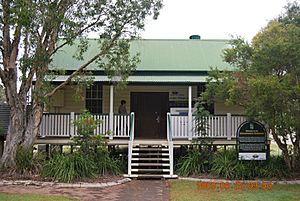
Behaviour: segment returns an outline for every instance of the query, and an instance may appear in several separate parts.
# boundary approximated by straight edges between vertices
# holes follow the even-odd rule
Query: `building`
[[[229,47],[227,40],[211,40],[189,39],[187,40],[136,40],[131,42],[130,50],[133,55],[140,53],[140,61],[136,70],[128,79],[128,86],[124,89],[116,89],[103,70],[95,68],[93,64],[88,68],[93,71],[94,83],[92,87],[84,89],[81,93],[82,99],[76,100],[74,88],[67,86],[57,92],[51,99],[43,118],[40,135],[37,144],[69,144],[71,136],[76,135],[76,128],[71,122],[78,117],[79,113],[86,108],[93,114],[95,118],[103,120],[103,123],[98,126],[95,133],[105,134],[108,139],[110,145],[123,145],[128,147],[128,176],[133,177],[145,175],[173,177],[173,147],[192,143],[193,139],[201,137],[195,128],[195,121],[193,117],[193,109],[196,98],[203,91],[208,73],[213,66],[221,70],[230,70],[234,68],[222,61],[222,50]],[[211,115],[207,120],[209,126],[207,130],[207,136],[213,139],[213,144],[235,144],[235,133],[238,127],[245,119],[242,115],[242,109],[238,107],[230,107],[221,102],[216,102],[211,110]],[[52,63],[53,67],[63,67],[68,75],[85,61],[73,59],[76,49],[72,46],[66,46],[55,55]],[[85,60],[97,53],[98,41],[90,39],[88,51],[84,55]],[[121,100],[125,100],[127,114],[118,114],[118,110]],[[60,83],[66,79],[67,75],[59,75],[53,80],[53,84]]]

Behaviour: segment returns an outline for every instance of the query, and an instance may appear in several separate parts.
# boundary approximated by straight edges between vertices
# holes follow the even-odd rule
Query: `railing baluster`
[[[130,134],[130,116],[127,116],[127,122],[126,135],[129,136]]]
[[[65,115],[61,115],[61,129],[60,127],[61,135],[65,136],[63,135],[65,135],[64,129],[65,123]]]
[[[174,138],[177,137],[175,138],[179,137],[177,136],[176,121],[175,116],[171,116],[171,130],[172,128]]]
[[[56,115],[57,117],[57,135],[60,136],[61,136],[61,130],[60,132],[61,124],[61,115]]]
[[[185,117],[183,116],[180,117],[180,122],[179,126],[181,127],[181,132],[180,130],[181,136],[182,137],[183,137],[187,136],[186,131],[186,126]]]
[[[188,116],[185,116],[184,119],[185,129],[185,133],[184,138],[186,135],[188,138],[191,131],[190,129],[189,131],[189,127],[188,118],[189,120]]]
[[[126,125],[125,122],[125,117],[127,116],[123,115],[121,117],[121,134],[120,132],[121,135],[119,136],[124,136],[125,126]]]

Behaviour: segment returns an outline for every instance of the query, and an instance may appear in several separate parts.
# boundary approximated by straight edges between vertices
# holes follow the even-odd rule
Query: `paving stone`
[[[70,188],[68,185],[58,187],[59,184],[52,186],[47,186],[39,185],[41,186],[8,185],[4,185],[0,186],[0,192],[17,193],[30,193],[52,195],[62,195],[72,197],[82,201],[93,201],[97,200],[102,201],[151,201],[165,201],[169,200],[169,190],[166,184],[166,181],[160,180],[133,180],[133,181],[118,185],[114,185],[110,187],[107,187],[108,185],[117,184],[117,182],[113,182],[103,183],[98,186],[106,186],[105,188],[95,187],[99,185],[90,185],[94,187],[74,187],[79,185],[78,184],[74,185]]]

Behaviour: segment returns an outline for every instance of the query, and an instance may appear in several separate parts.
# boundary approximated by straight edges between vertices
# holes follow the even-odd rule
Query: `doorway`
[[[166,119],[167,117],[167,113],[169,110],[169,92],[131,92],[131,109],[135,114],[135,137],[139,139],[166,139],[167,131],[167,123]]]

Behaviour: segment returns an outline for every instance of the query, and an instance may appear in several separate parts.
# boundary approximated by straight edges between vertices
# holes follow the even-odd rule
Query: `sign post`
[[[238,156],[239,160],[267,160],[268,152],[267,137],[267,133],[265,128],[264,125],[258,122],[254,121],[246,121],[240,125],[237,131],[237,144]]]

